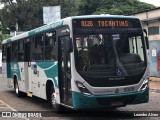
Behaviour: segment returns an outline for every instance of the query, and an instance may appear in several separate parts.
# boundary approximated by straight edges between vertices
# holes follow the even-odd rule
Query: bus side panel
[[[32,76],[32,81],[33,85],[32,83],[33,96],[34,95],[38,96],[36,94],[37,92],[40,93],[39,97],[45,99],[46,99],[46,84],[47,80],[49,80],[53,81],[53,82],[55,89],[59,95],[58,80],[58,69],[57,62],[50,61],[46,61],[44,62],[40,62],[32,63],[31,66],[32,68],[31,73],[33,77]],[[59,99],[58,97],[57,99]]]
[[[25,92],[26,92],[25,79],[24,65],[24,62],[19,62],[19,68],[20,74],[20,78],[18,78],[19,88],[20,91]]]
[[[11,85],[12,87],[14,82],[13,81],[14,76],[18,77],[17,78],[17,80],[21,80],[20,72],[19,63],[17,62],[8,62],[7,65],[7,78],[11,78],[9,79],[8,80],[8,85],[12,84]]]
[[[6,80],[7,81],[7,85],[9,88],[14,86],[13,85],[12,79],[7,76],[8,74],[8,69],[7,71],[8,67],[7,69],[7,64],[8,63],[4,62],[2,64],[2,76],[3,80]]]
[[[43,86],[42,82],[45,81],[46,81],[46,77],[43,70],[40,68],[38,66],[36,62],[32,62],[31,64],[31,68],[30,75],[32,76],[31,79],[31,87],[32,91],[29,91],[33,93],[33,95],[44,99],[46,98],[44,93],[46,92],[44,91],[42,91],[42,86],[43,88],[42,84]]]
[[[4,62],[2,64],[2,76],[3,78],[7,78],[7,64],[8,63]]]

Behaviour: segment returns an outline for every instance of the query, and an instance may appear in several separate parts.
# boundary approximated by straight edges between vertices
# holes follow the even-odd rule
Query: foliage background
[[[69,16],[80,15],[101,14],[112,14],[123,15],[130,14],[148,9],[152,9],[156,7],[155,6],[141,2],[137,0],[14,0],[17,2],[13,2],[13,0],[1,0],[1,1],[4,5],[4,6],[0,11],[0,20],[2,23],[1,27],[0,25],[0,31],[1,29],[3,34],[7,34],[9,31],[5,29],[9,29],[12,31],[16,30],[15,29],[16,23],[18,24],[18,30],[21,31],[27,31],[43,25],[43,6],[50,6],[61,5],[61,18],[64,18]]]

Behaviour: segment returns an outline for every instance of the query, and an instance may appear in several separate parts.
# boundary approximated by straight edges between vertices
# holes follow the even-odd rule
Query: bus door
[[[7,78],[11,78],[12,77],[11,74],[11,62],[10,64],[11,60],[11,46],[9,44],[7,47],[7,53],[6,57],[7,63],[6,61],[7,66],[6,64],[7,70]],[[8,84],[7,82],[9,88],[10,86],[11,88],[11,80],[8,80]]]
[[[24,65],[24,69],[25,81],[26,91],[28,96],[32,96],[29,94],[32,92],[31,87],[32,89],[31,84],[31,42],[28,42],[24,43],[24,62],[25,60]]]
[[[58,48],[59,58],[58,62],[59,60],[59,80],[60,96],[61,103],[67,105],[72,106],[71,90],[71,70],[70,57],[70,53],[67,53],[66,50],[66,45],[65,47],[66,43],[65,43],[67,38],[68,40],[69,38],[69,36],[63,36],[59,37],[59,43]]]

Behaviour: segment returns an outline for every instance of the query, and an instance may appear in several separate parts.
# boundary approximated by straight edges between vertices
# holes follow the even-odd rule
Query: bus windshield
[[[83,74],[90,76],[128,76],[140,74],[146,67],[145,53],[143,32],[140,30],[128,30],[125,32],[117,32],[112,30],[112,33],[111,31],[107,33],[103,32],[98,32],[93,34],[92,32],[86,34],[83,30],[79,33],[74,34],[75,54],[75,62],[77,71]]]

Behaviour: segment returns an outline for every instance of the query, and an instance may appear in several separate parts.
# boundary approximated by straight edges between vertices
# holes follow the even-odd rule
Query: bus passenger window
[[[44,43],[43,35],[38,35],[40,36],[36,36],[35,39],[35,48],[33,54],[33,59],[36,60],[43,60],[43,54],[44,50],[43,49],[43,43],[44,45],[43,41]]]
[[[55,45],[56,41],[55,32],[48,32],[46,33],[45,34],[45,60],[55,60],[56,58],[55,49]]]
[[[11,56],[12,61],[17,61],[17,58],[18,46],[17,42],[13,42],[12,45],[12,58]]]
[[[18,41],[18,61],[23,61],[24,59],[24,50],[23,46],[24,48],[23,44],[23,40],[19,40],[21,41]]]

